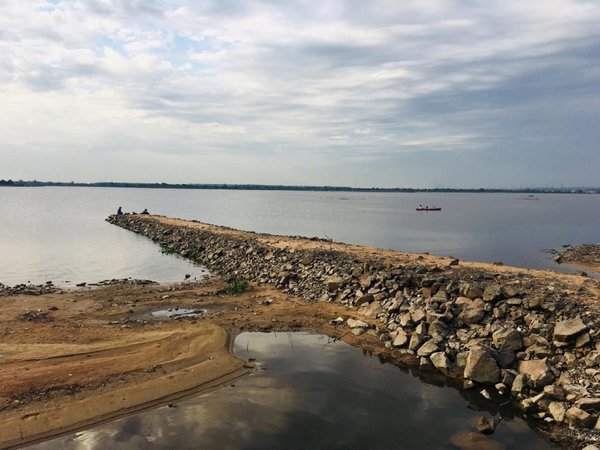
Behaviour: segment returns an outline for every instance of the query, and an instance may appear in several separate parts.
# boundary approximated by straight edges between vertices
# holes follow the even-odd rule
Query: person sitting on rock
[[[123,207],[119,206],[117,211],[117,215],[123,215],[122,208]]]
[[[144,209],[141,213],[141,214],[148,215],[149,213],[147,209]]]

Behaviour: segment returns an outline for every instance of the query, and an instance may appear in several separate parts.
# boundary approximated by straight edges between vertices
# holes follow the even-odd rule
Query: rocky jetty
[[[591,270],[600,271],[600,243],[596,244],[583,244],[568,248],[559,255],[560,260],[559,262],[578,264],[593,269]]]
[[[268,284],[309,301],[335,302],[355,311],[361,320],[352,318],[341,324],[357,335],[367,333],[376,334],[389,353],[399,359],[411,358],[422,370],[438,371],[445,376],[461,380],[465,388],[479,387],[509,399],[529,417],[552,423],[564,423],[579,430],[600,428],[600,312],[598,307],[600,287],[598,280],[536,271],[462,263],[455,259],[432,258],[333,243],[315,238],[278,237],[153,216],[124,215],[108,217],[109,222],[148,237],[162,246],[165,251],[174,252],[191,259],[226,277],[250,280],[258,284]]]

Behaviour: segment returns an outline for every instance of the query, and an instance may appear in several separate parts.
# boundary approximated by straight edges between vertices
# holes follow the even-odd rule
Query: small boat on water
[[[432,207],[424,206],[426,207],[420,206],[416,208],[416,211],[441,211],[442,208],[440,207]]]

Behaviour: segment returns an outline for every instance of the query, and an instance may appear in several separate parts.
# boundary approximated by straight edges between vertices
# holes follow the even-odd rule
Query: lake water
[[[287,334],[244,333],[235,340],[234,351],[243,358],[256,358],[261,370],[217,391],[179,402],[176,408],[161,407],[32,446],[30,450],[163,449],[401,449],[452,449],[487,450],[516,449],[539,450],[552,448],[522,420],[511,416],[509,411],[500,411],[474,391],[467,393],[439,385],[429,384],[390,364],[386,364],[340,341],[335,342],[326,337],[301,333]],[[487,412],[503,418],[493,436],[486,437],[476,432],[475,417]]]
[[[490,262],[499,261],[509,265],[565,271],[576,270],[555,264],[544,250],[567,244],[600,243],[600,195],[545,194],[531,198],[521,194],[396,193],[346,193],[318,192],[207,190],[138,189],[57,187],[35,188],[2,188],[0,194],[0,283],[11,284],[29,281],[38,283],[50,280],[60,283],[92,282],[104,279],[129,277],[168,281],[181,281],[186,273],[201,277],[203,270],[180,258],[161,254],[158,247],[146,239],[107,223],[103,220],[120,206],[126,211],[140,211],[147,207],[151,213],[190,219],[247,230],[278,234],[329,237],[336,241],[447,256],[451,255],[466,260]],[[442,212],[416,212],[414,208],[420,204],[441,206]]]

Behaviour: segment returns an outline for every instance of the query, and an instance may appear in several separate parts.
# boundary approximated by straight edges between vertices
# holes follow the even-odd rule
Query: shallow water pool
[[[41,450],[86,449],[373,449],[519,449],[537,450],[553,448],[519,418],[511,417],[509,411],[498,412],[493,404],[487,402],[476,392],[464,393],[449,387],[425,383],[413,375],[349,345],[324,336],[301,333],[243,333],[235,339],[234,352],[244,359],[256,359],[256,372],[216,391],[178,402],[175,407],[163,407],[147,411],[28,447]],[[488,438],[476,432],[475,418],[487,410],[497,416],[505,415],[494,434]]]

